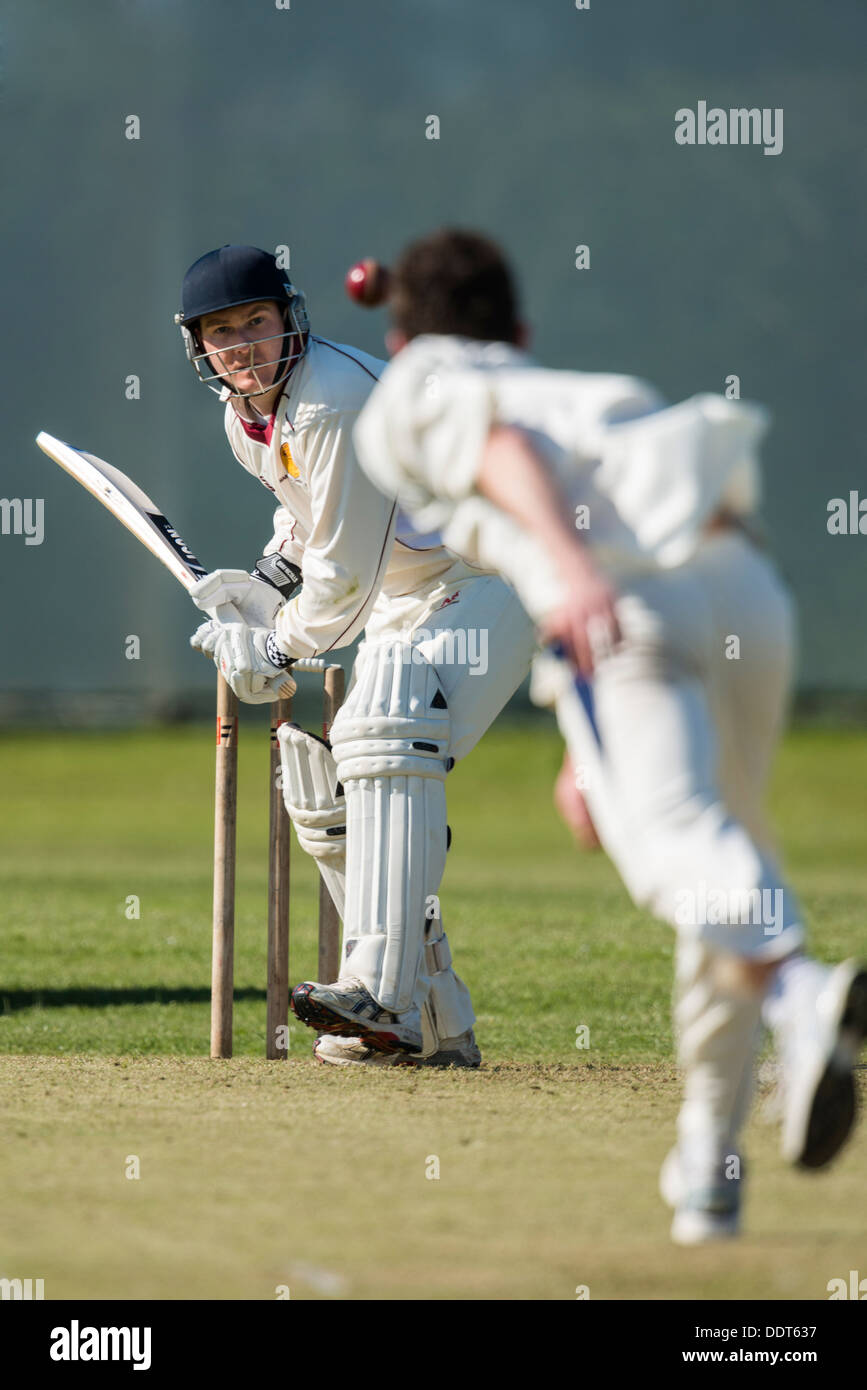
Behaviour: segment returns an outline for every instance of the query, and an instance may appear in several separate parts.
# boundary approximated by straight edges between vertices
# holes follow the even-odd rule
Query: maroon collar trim
[[[247,420],[242,416],[238,415],[238,420],[248,437],[257,443],[270,446],[276,415],[276,411],[270,417],[266,424],[255,423]]]
[[[266,423],[262,424],[251,422],[235,411],[236,417],[247,436],[257,443],[270,446],[272,438],[277,414],[285,396],[287,383],[291,378],[291,372],[290,377],[284,382],[280,393],[275,403],[275,407]]]

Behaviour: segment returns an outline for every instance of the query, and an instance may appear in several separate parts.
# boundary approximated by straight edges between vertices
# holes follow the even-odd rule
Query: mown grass
[[[674,1251],[667,1241],[668,1216],[655,1192],[657,1168],[671,1140],[679,1088],[672,1062],[668,1009],[672,948],[669,930],[632,906],[604,858],[578,854],[549,804],[560,748],[552,729],[536,723],[496,730],[449,780],[454,840],[441,898],[458,968],[473,990],[486,1066],[477,1073],[332,1072],[311,1063],[307,1030],[294,1028],[288,1063],[263,1060],[267,735],[253,730],[242,744],[235,1059],[207,1061],[213,749],[211,730],[190,728],[117,734],[7,734],[0,738],[3,936],[0,988],[0,1276],[44,1277],[47,1297],[274,1298],[287,1285],[293,1298],[574,1298],[577,1285],[589,1285],[591,1298],[827,1298],[827,1282],[863,1265],[867,1220],[862,1193],[867,1142],[860,1132],[828,1175],[808,1178],[785,1170],[777,1155],[777,1130],[759,1107],[746,1136],[751,1168],[747,1237],[726,1250]],[[809,910],[816,952],[829,959],[863,951],[866,866],[863,813],[867,739],[855,733],[799,732],[787,739],[772,796],[791,872]],[[309,863],[295,853],[292,976],[314,972],[315,883]],[[590,1049],[575,1050],[576,1027],[590,1028]],[[140,901],[140,917],[125,915],[132,895]]]

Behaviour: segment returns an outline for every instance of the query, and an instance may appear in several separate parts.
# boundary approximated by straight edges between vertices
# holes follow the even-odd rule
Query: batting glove
[[[192,648],[209,657],[213,657],[221,628],[221,624],[214,620],[208,619],[199,626],[189,640]]]
[[[278,645],[274,630],[262,627],[251,627],[243,622],[220,623],[214,650],[214,660],[225,679],[240,700],[250,703],[265,703],[293,694],[297,684],[286,669],[292,659]]]

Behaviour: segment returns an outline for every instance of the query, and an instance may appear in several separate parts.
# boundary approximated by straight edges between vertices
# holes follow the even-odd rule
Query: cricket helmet
[[[182,308],[174,317],[181,332],[187,356],[200,379],[219,394],[224,384],[225,371],[217,372],[211,359],[220,355],[216,352],[205,353],[199,327],[202,316],[259,301],[277,302],[283,312],[285,333],[225,346],[221,351],[232,351],[241,346],[250,348],[250,370],[258,382],[255,391],[233,391],[241,397],[255,396],[287,379],[296,361],[306,353],[309,330],[309,321],[304,294],[295,288],[272,254],[249,245],[226,245],[201,257],[187,270],[182,287]],[[268,361],[254,364],[254,351],[259,343],[280,343],[273,350],[276,355]],[[266,386],[259,383],[257,368],[275,366],[274,380]],[[297,338],[298,348],[292,352],[292,338]]]

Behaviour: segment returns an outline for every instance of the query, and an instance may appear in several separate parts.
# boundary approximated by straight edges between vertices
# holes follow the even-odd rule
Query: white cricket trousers
[[[794,623],[792,603],[772,563],[740,531],[728,530],[708,535],[695,557],[680,567],[621,583],[617,611],[624,641],[615,653],[600,661],[589,687],[596,731],[572,680],[564,682],[557,703],[557,717],[602,844],[618,869],[633,899],[676,927],[682,939],[737,955],[769,960],[783,958],[804,941],[800,909],[793,891],[783,880],[762,808],[768,773],[784,720],[793,663]]]

